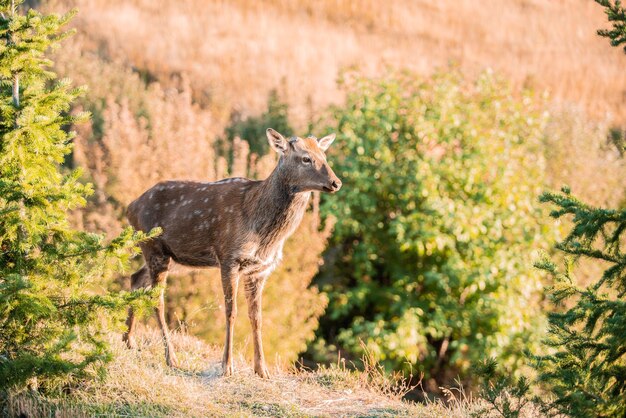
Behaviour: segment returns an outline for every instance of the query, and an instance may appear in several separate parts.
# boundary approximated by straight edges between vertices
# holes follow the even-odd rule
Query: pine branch
[[[609,22],[612,22],[612,29],[601,29],[597,31],[598,35],[609,38],[612,46],[616,47],[626,42],[626,10],[622,5],[620,0],[616,0],[612,3],[611,0],[594,0],[599,4],[605,8],[605,12],[607,15]],[[624,48],[624,52],[626,52],[626,45]]]

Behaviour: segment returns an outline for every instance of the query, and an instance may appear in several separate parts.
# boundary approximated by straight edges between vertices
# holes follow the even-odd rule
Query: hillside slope
[[[138,336],[139,352],[125,349],[117,333],[110,336],[116,359],[108,365],[108,376],[102,381],[96,381],[69,389],[69,395],[62,398],[32,398],[26,395],[13,395],[9,402],[12,415],[70,417],[102,415],[107,416],[183,417],[234,416],[289,417],[415,416],[426,417],[465,416],[478,405],[469,402],[457,403],[447,407],[440,403],[421,405],[402,401],[390,386],[391,382],[379,375],[349,372],[343,367],[324,368],[314,372],[282,369],[274,369],[272,379],[268,381],[255,376],[248,362],[239,357],[235,375],[229,378],[219,377],[219,361],[221,354],[218,348],[208,346],[196,338],[180,335],[174,336],[181,368],[176,370],[165,367],[159,332],[145,331]]]
[[[258,1],[188,0],[177,2],[146,0],[61,0],[56,9],[78,6],[80,12],[75,22],[85,49],[122,61],[163,82],[171,78],[189,77],[195,97],[226,117],[233,108],[251,114],[262,109],[272,88],[281,88],[301,123],[324,106],[342,99],[336,81],[341,69],[356,67],[369,74],[381,74],[390,65],[428,73],[453,61],[469,76],[485,68],[494,68],[516,84],[548,89],[556,100],[579,104],[595,117],[602,117],[611,112],[622,122],[626,119],[626,84],[625,59],[620,48],[611,48],[606,40],[596,35],[596,30],[608,26],[602,8],[590,0],[438,1],[416,0],[325,0],[321,1],[269,0]]]

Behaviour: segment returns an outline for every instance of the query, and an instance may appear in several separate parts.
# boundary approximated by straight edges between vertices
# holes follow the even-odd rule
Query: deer
[[[277,165],[265,180],[253,180],[241,177],[229,178],[213,182],[167,181],[158,183],[146,191],[128,206],[126,215],[131,226],[137,230],[147,232],[161,227],[161,234],[139,244],[145,263],[140,269],[131,275],[131,289],[149,288],[162,285],[155,310],[165,350],[166,364],[171,367],[178,367],[178,361],[173,348],[164,312],[164,294],[167,275],[172,263],[193,267],[219,267],[225,304],[226,330],[224,349],[221,363],[223,376],[230,376],[234,373],[233,352],[234,325],[237,315],[237,297],[239,282],[243,282],[252,332],[254,352],[254,372],[262,378],[270,379],[262,345],[262,292],[268,277],[281,261],[284,243],[300,224],[313,191],[336,193],[343,185],[328,164],[325,153],[335,139],[335,133],[318,139],[313,136],[303,138],[294,136],[288,139],[270,127],[266,132],[269,145],[279,156]],[[135,319],[133,309],[129,308],[123,340],[129,348],[137,348],[134,337]]]

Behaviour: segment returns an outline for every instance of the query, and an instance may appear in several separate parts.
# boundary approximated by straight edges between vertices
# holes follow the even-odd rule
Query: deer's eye
[[[308,157],[304,157],[303,156],[302,161],[304,164],[308,164],[311,163],[311,159]]]

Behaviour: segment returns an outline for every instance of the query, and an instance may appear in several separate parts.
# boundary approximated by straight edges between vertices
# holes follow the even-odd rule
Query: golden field
[[[339,73],[346,68],[357,67],[364,73],[379,74],[389,66],[406,68],[426,73],[453,63],[470,75],[486,68],[500,72],[518,86],[530,86],[547,91],[558,104],[580,106],[597,119],[611,118],[618,123],[626,120],[626,75],[622,50],[608,47],[607,41],[596,35],[596,30],[608,26],[599,5],[587,0],[517,0],[508,2],[467,0],[436,2],[421,0],[333,0],[305,1],[285,0],[251,1],[186,0],[174,2],[158,0],[65,0],[50,6],[60,10],[74,5],[81,11],[75,21],[84,49],[97,50],[101,56],[144,70],[163,83],[170,83],[181,75],[188,77],[196,99],[213,110],[217,121],[223,123],[233,109],[249,114],[262,110],[270,89],[279,88],[292,107],[294,118],[302,123],[327,104],[342,100],[336,81]]]

